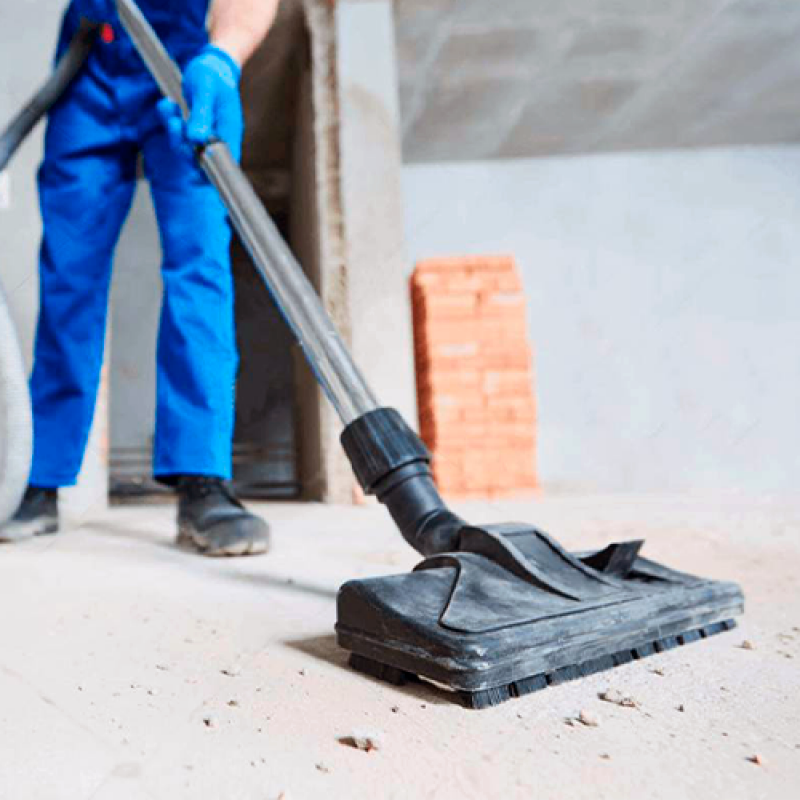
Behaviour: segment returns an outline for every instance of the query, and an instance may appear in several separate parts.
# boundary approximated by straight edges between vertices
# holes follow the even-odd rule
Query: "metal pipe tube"
[[[247,179],[223,143],[214,143],[202,151],[199,157],[201,165],[223,199],[238,233],[271,291],[287,322],[291,326],[316,377],[345,425],[378,408],[379,404],[344,344],[314,289]]]
[[[301,346],[307,360],[341,420],[345,426],[380,406],[324,308],[316,292],[263,206],[248,180],[224,143],[215,142],[197,152],[199,163],[225,203],[235,228]],[[177,102],[186,115],[187,109],[183,96],[180,72],[133,0],[116,0],[119,16],[151,73],[164,94]]]

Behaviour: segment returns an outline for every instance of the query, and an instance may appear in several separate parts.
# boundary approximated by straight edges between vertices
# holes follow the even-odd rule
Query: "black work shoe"
[[[179,497],[178,514],[178,544],[189,547],[207,556],[234,556],[253,555],[267,552],[270,546],[270,529],[265,521],[247,511],[221,479],[202,476],[183,476],[178,480],[177,489]]]
[[[33,536],[56,533],[59,528],[58,503],[58,493],[56,489],[47,489],[29,486],[26,490],[21,503],[15,515],[4,525],[0,526],[0,542],[12,542],[32,538]]]

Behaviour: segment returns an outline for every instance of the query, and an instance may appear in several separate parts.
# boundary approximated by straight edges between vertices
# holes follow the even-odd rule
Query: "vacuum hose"
[[[53,73],[46,83],[0,135],[0,172],[4,169],[17,149],[40,120],[58,100],[75,77],[85,62],[99,31],[99,26],[84,19],[66,51],[59,61]]]
[[[421,554],[427,556],[458,549],[458,534],[467,523],[447,508],[434,485],[429,466],[431,455],[419,437],[409,428],[396,410],[389,408],[380,408],[361,417],[346,427],[341,436],[342,445],[365,492],[375,495],[387,508],[406,541]]]
[[[0,287],[0,525],[16,511],[26,485],[30,469],[32,445],[32,423],[25,367],[14,327],[3,292]]]

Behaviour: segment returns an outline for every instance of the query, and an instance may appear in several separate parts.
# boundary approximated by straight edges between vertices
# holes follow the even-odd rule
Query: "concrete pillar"
[[[304,0],[309,42],[309,57],[301,80],[297,108],[297,122],[294,140],[291,226],[293,247],[345,342],[350,344],[350,312],[340,173],[339,116],[335,14],[329,0]],[[296,354],[298,391],[298,434],[301,485],[307,498],[339,503],[352,503],[355,484],[352,471],[338,441],[341,425],[298,349]]]
[[[399,118],[392,4],[389,0],[305,0],[310,46],[309,68],[301,87],[295,143],[292,242],[326,308],[382,403],[397,407],[412,424],[417,424],[409,298],[405,264]],[[351,502],[358,494],[351,469],[338,443],[341,426],[332,409],[313,384],[309,370],[300,368],[301,472],[307,495],[330,502]]]
[[[398,408],[412,425],[417,424],[410,305],[404,240],[401,136],[393,6],[392,0],[340,0],[336,6],[340,135],[340,172],[350,309],[350,326],[354,356],[382,403]]]

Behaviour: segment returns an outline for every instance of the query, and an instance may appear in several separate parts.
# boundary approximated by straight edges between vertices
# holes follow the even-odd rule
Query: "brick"
[[[461,269],[465,268],[465,259],[457,256],[443,257],[427,259],[418,262],[415,269],[420,273],[436,272],[444,270],[457,269]]]
[[[499,291],[504,291],[523,292],[523,284],[516,272],[500,272],[492,275],[486,282],[486,287]]]
[[[520,370],[511,370],[507,371],[493,371],[485,373],[483,387],[484,392],[490,396],[512,396],[519,397],[524,396],[531,392],[532,384],[532,377],[530,371]]]
[[[432,359],[420,359],[416,361],[418,376],[426,378],[430,375],[442,372],[454,372],[465,368],[481,370],[484,368],[482,357],[478,356],[467,358],[444,358],[437,356]]]
[[[440,272],[422,271],[416,270],[412,276],[410,282],[412,292],[417,291],[425,291],[439,289],[444,286],[448,278],[445,273]]]
[[[426,348],[437,347],[447,344],[460,345],[472,344],[479,345],[482,339],[483,331],[476,330],[475,322],[473,318],[462,319],[447,318],[418,326],[414,332],[415,343]]]
[[[477,328],[473,322],[472,334],[474,338],[490,347],[502,344],[506,347],[518,347],[527,349],[528,345],[527,328],[524,319],[516,318],[512,315],[510,316],[483,320]]]
[[[493,414],[498,411],[503,410],[524,410],[535,409],[536,405],[533,397],[533,393],[529,392],[522,396],[507,396],[494,398],[490,398],[487,403],[487,408],[489,412]]]
[[[444,497],[450,500],[457,500],[461,501],[468,500],[483,500],[490,499],[491,494],[489,490],[482,489],[477,491],[460,488],[451,489],[439,487]]]
[[[410,283],[414,321],[414,350],[421,435],[434,454],[433,471],[438,487],[449,496],[473,497],[499,496],[535,487],[536,410],[533,394],[533,380],[523,287],[510,256],[471,256],[459,258],[432,259],[418,264]]]
[[[488,494],[488,499],[495,500],[509,500],[535,498],[540,495],[539,487],[538,483],[534,483],[527,486],[523,486],[511,488],[491,488]]]
[[[421,388],[422,392],[426,392],[433,398],[440,393],[450,395],[455,394],[459,395],[467,393],[483,395],[483,377],[481,373],[475,370],[460,370],[462,371],[441,372],[437,371],[430,374],[424,379]]]
[[[531,408],[525,409],[503,408],[496,409],[491,412],[492,418],[495,422],[500,423],[512,422],[517,423],[523,423],[533,428],[537,419],[535,408],[531,404]]]
[[[441,286],[443,291],[454,291],[462,293],[469,293],[480,299],[482,294],[495,290],[495,284],[494,280],[472,272],[461,274],[446,274],[441,276],[442,283]]]
[[[419,315],[427,320],[440,320],[458,318],[473,319],[478,308],[478,294],[460,291],[446,294],[427,294],[421,299]]]
[[[483,397],[478,395],[440,394],[432,398],[432,402],[427,406],[432,412],[437,413],[442,410],[446,411],[454,408],[460,410],[467,408],[483,408],[484,404]]]
[[[514,314],[518,316],[521,312],[524,318],[526,311],[525,296],[520,292],[485,291],[480,294],[478,299],[479,313],[484,314],[490,314],[494,313],[504,316]]]
[[[485,256],[480,258],[480,265],[481,269],[487,272],[515,272],[515,264],[513,256]]]
[[[517,349],[513,349],[509,351],[499,351],[481,352],[476,361],[476,365],[487,371],[509,370],[514,371],[530,369],[530,359],[528,353]]]
[[[473,343],[447,344],[433,347],[426,353],[422,347],[416,349],[415,362],[418,376],[426,376],[440,372],[452,372],[464,369],[486,371],[495,371],[507,369],[516,370],[530,370],[530,356],[525,349],[517,346],[507,349],[489,348],[486,344]]]
[[[477,341],[466,341],[462,342],[450,342],[438,344],[434,344],[429,351],[432,357],[440,357],[446,359],[466,359],[479,355],[481,349]]]
[[[458,405],[443,408],[434,406],[431,400],[424,403],[419,403],[419,411],[420,425],[426,428],[449,424],[458,424],[466,419],[465,415],[468,411],[472,411],[483,414],[483,407],[468,410],[459,408]]]

